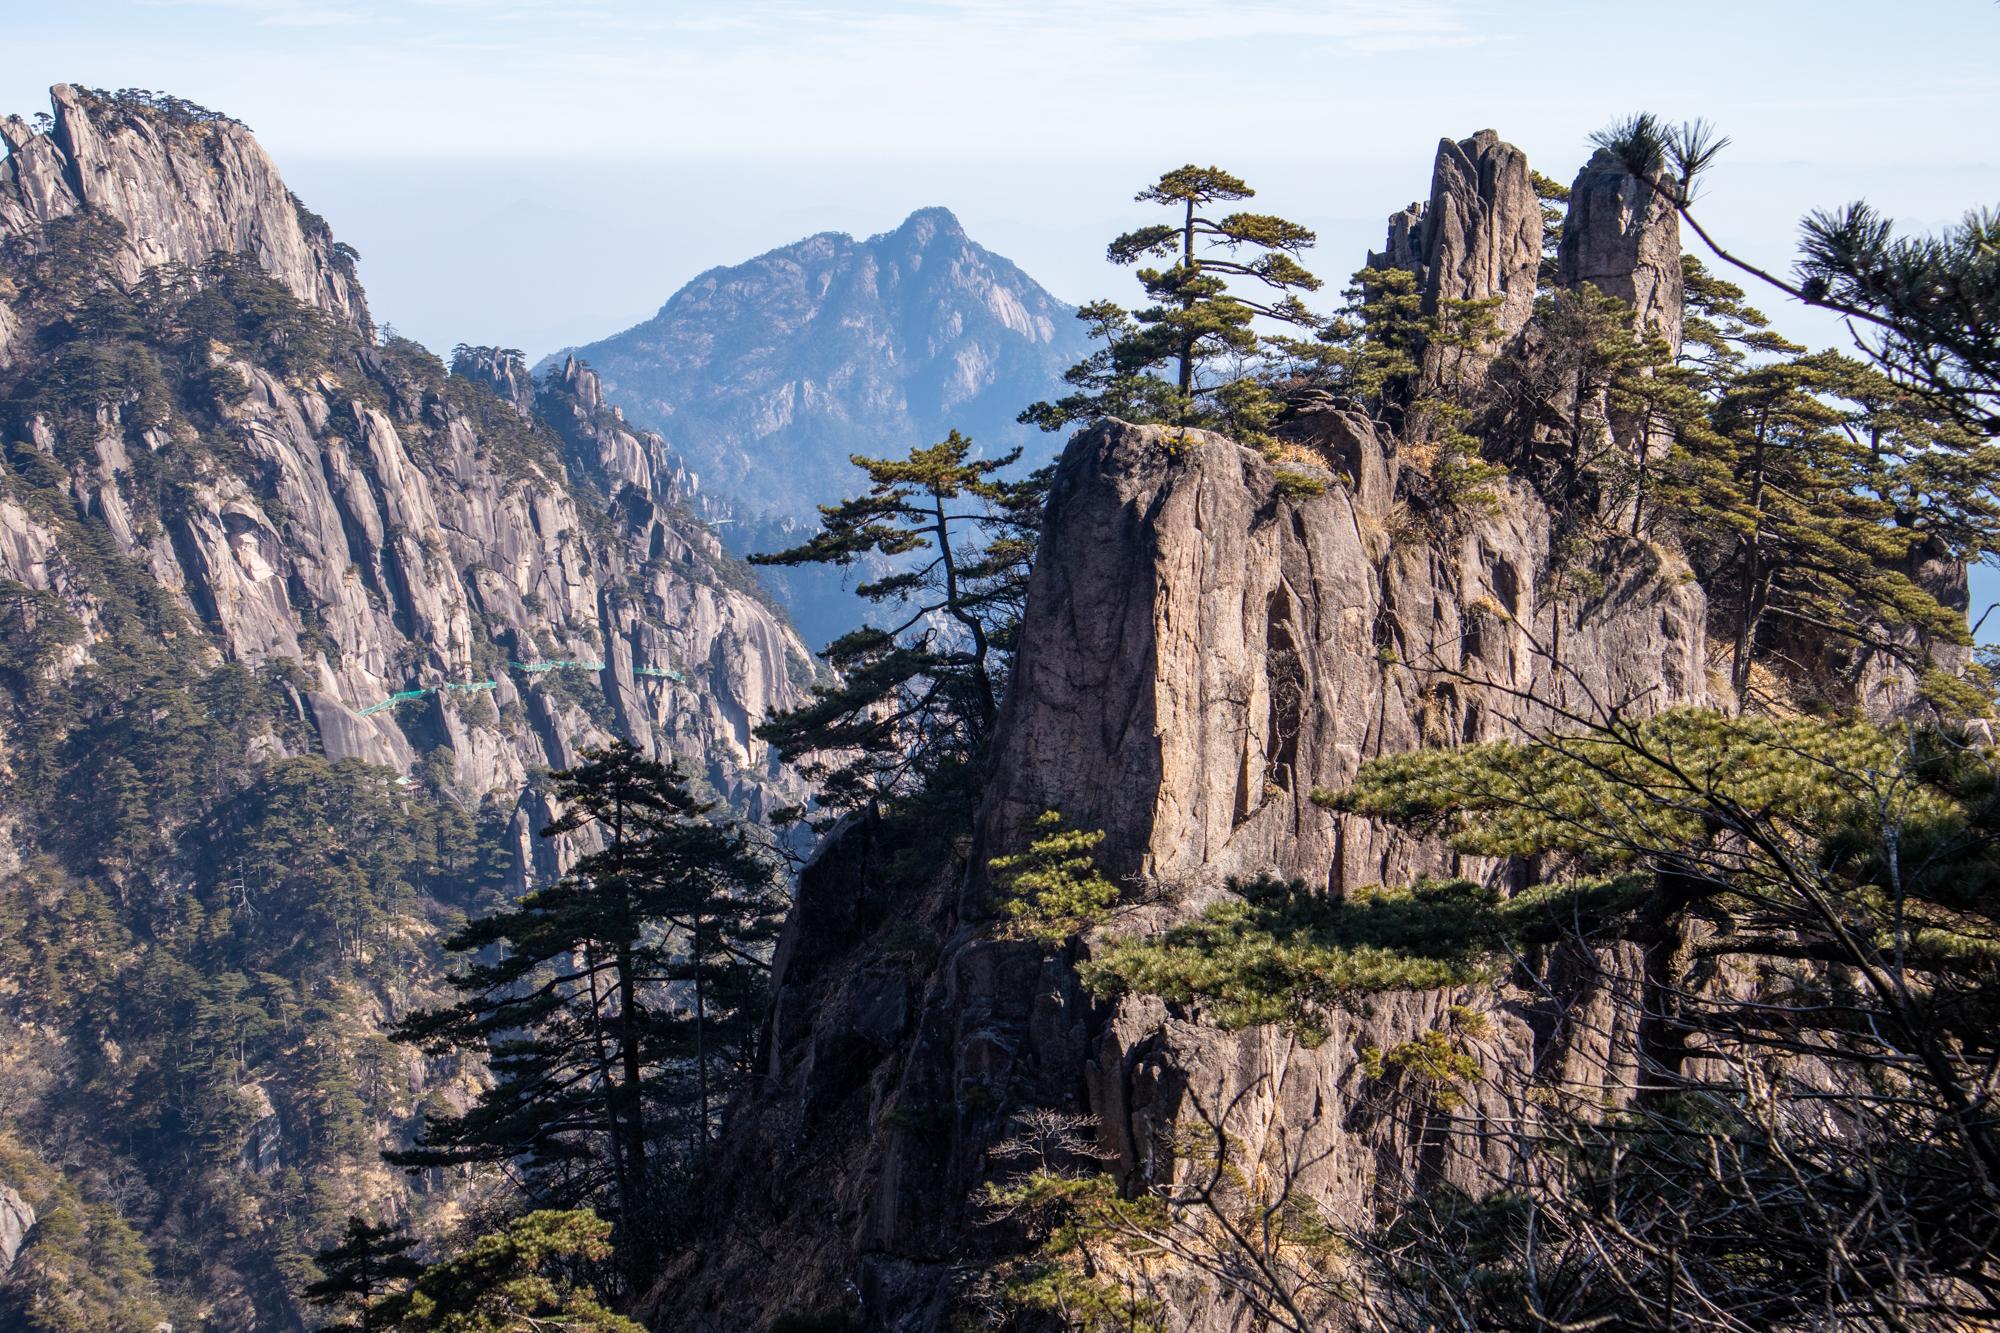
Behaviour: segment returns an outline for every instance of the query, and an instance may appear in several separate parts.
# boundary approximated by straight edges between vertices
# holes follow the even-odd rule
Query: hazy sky
[[[882,232],[921,205],[952,207],[974,238],[1016,261],[1064,299],[1132,295],[1131,277],[1103,263],[1104,241],[1140,219],[1130,194],[1167,166],[1214,160],[1251,180],[1264,206],[1319,230],[1314,266],[1334,290],[1381,238],[1385,214],[1424,194],[1437,139],[1495,127],[1546,173],[1567,181],[1586,157],[1589,132],[1634,109],[1714,120],[1735,142],[1708,183],[1704,220],[1747,255],[1783,268],[1805,211],[1865,196],[1912,228],[1936,229],[1975,204],[2000,205],[2000,7],[1991,0],[1687,0],[1638,4],[1568,0],[983,0],[652,2],[641,0],[5,0],[0,110],[43,110],[50,82],[166,90],[246,120],[278,159],[294,189],[358,250],[375,316],[442,351],[461,340],[520,347],[534,357],[641,321],[694,274],[823,230]],[[1840,339],[1839,327],[1767,295],[1760,298],[1785,330],[1817,343]]]
[[[1166,165],[1213,160],[1250,178],[1264,205],[1318,227],[1318,269],[1335,280],[1355,268],[1389,211],[1424,193],[1436,140],[1494,126],[1548,173],[1566,180],[1584,159],[1588,132],[1634,108],[1715,120],[1736,142],[1711,184],[1706,214],[1748,251],[1782,263],[1801,212],[1863,194],[1909,223],[1930,228],[2000,196],[2000,8],[1990,1],[1645,4],[1338,0],[1130,0],[1101,4],[1024,0],[749,0],[711,4],[597,0],[71,0],[64,4],[8,4],[0,109],[37,110],[51,81],[164,89],[245,119],[277,157],[295,190],[358,250],[377,317],[441,349],[461,340],[519,346],[534,355],[644,319],[687,277],[819,230],[883,231],[923,204],[953,207],[973,234],[1070,300],[1125,292],[1131,278],[1103,266],[1103,241],[1135,219],[1130,193]]]

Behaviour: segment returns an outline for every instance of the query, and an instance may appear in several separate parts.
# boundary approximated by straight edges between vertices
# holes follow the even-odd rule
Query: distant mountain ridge
[[[1022,407],[1047,394],[1085,347],[1073,308],[1050,294],[1016,265],[973,242],[947,208],[916,210],[896,229],[859,240],[842,232],[824,232],[733,266],[713,268],[686,284],[643,324],[571,351],[601,376],[607,397],[643,426],[655,429],[746,519],[813,521],[815,507],[852,487],[851,452],[895,453],[958,428],[995,453],[1022,444],[1040,457],[1053,456],[1054,442],[1014,422]]]

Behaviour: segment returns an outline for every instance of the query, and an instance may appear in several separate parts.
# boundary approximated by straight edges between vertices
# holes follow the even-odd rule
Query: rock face
[[[986,808],[988,845],[1012,848],[1043,809],[1114,832],[1107,859],[1120,873],[1188,886],[1266,870],[1323,881],[1330,893],[1443,868],[1409,840],[1311,806],[1311,789],[1345,787],[1365,758],[1414,748],[1511,737],[1545,728],[1549,714],[1518,702],[1524,695],[1576,713],[1689,701],[1705,695],[1704,598],[1668,558],[1637,543],[1601,553],[1602,596],[1563,606],[1547,599],[1549,514],[1530,490],[1506,482],[1495,510],[1445,541],[1398,542],[1389,495],[1337,484],[1315,499],[1281,500],[1267,459],[1216,435],[1191,450],[1170,450],[1168,428],[1108,425],[1080,435],[1064,458],[1031,591],[1022,657]],[[1366,471],[1387,468],[1368,422],[1349,415],[1338,424],[1360,445]],[[1536,648],[1561,640],[1560,662]]]
[[[1683,294],[1678,216],[1664,196],[1631,174],[1609,149],[1599,149],[1576,177],[1558,254],[1561,284],[1575,288],[1587,283],[1634,306],[1637,326],[1657,333],[1678,351],[1681,339]]]
[[[48,986],[10,985],[0,999],[0,1083],[21,1139],[45,1138],[72,1106],[118,1103],[70,1132],[51,1176],[95,1202],[108,1178],[140,1244],[191,1260],[159,1271],[216,1330],[305,1327],[290,1273],[298,1238],[251,1219],[298,1206],[305,1178],[374,1215],[432,1223],[457,1208],[464,1182],[439,1171],[414,1180],[380,1162],[379,1150],[409,1145],[425,1109],[464,1109],[480,1073],[388,1044],[391,1023],[447,996],[438,942],[451,921],[558,872],[565,849],[536,835],[550,817],[539,776],[618,734],[692,771],[744,814],[799,801],[805,788],[751,732],[764,715],[802,699],[813,664],[782,613],[688,507],[694,481],[658,438],[627,427],[580,364],[536,383],[517,352],[464,348],[455,374],[414,343],[375,340],[345,256],[290,196],[246,130],[165,101],[57,91],[51,131],[7,121],[8,157],[0,173],[0,327],[14,331],[0,370],[0,638],[0,865],[9,870],[9,928],[52,878],[70,900],[106,903],[96,976],[172,975],[160,1016],[109,988],[92,1032],[50,1022]],[[316,808],[295,823],[356,858],[433,820],[455,840],[408,873],[300,874],[315,912],[349,889],[375,914],[332,951],[316,925],[278,919],[264,881],[198,851],[208,832],[250,817],[262,783],[298,773],[392,815],[384,826]],[[131,1081],[137,1049],[222,988],[239,964],[280,993],[308,996],[319,1039],[245,1048],[213,1066],[209,1120],[166,1118],[136,1132],[129,1101],[88,1090],[76,1071],[91,1062]],[[112,865],[104,829],[80,833],[46,812],[93,805],[98,762],[130,776],[133,812],[160,846]],[[156,762],[143,718],[167,716],[212,741],[185,796],[173,792],[192,745]],[[219,904],[221,946],[196,958],[182,922]],[[0,1256],[11,1256],[24,1214],[0,1191]],[[98,745],[102,720],[130,714],[138,740]],[[343,1138],[328,1140],[325,1089],[346,1095]],[[247,690],[240,722],[211,704],[210,687]]]
[[[204,468],[173,512],[153,516],[133,489],[134,454],[170,455],[195,428],[176,421],[138,438],[111,404],[86,431],[34,411],[9,427],[70,462],[70,497],[209,628],[219,659],[254,666],[288,658],[302,670],[301,698],[327,754],[401,766],[442,747],[467,799],[521,790],[530,769],[562,765],[613,728],[699,763],[719,789],[754,811],[771,791],[794,800],[802,791],[749,732],[758,718],[796,698],[812,667],[801,642],[703,526],[679,510],[685,495],[653,486],[691,480],[658,440],[626,430],[587,371],[573,365],[539,389],[516,353],[468,348],[457,379],[497,393],[507,406],[454,391],[434,361],[408,344],[359,353],[358,381],[324,370],[298,377],[221,348],[211,357],[249,388],[224,414],[223,431],[242,453],[237,468]],[[194,266],[216,249],[250,256],[291,293],[366,327],[366,307],[348,261],[294,200],[244,127],[218,118],[184,123],[168,111],[57,87],[54,129],[34,135],[16,117],[0,182],[0,241],[32,248],[44,221],[85,206],[125,224],[121,271],[168,262]],[[80,620],[92,624],[89,593],[66,584],[56,533],[17,507],[0,513],[0,576],[75,599]],[[603,700],[596,712],[543,687],[557,678],[510,664],[587,663],[559,669]],[[395,694],[421,688],[431,693],[377,710]],[[490,689],[454,693],[437,687],[489,682]],[[636,488],[628,503],[609,504],[619,485]],[[74,665],[92,660],[87,639]]]
[[[37,1220],[35,1211],[12,1186],[0,1185],[0,1277],[4,1277],[10,1269]]]
[[[1441,139],[1436,157],[1429,200],[1391,216],[1385,252],[1371,257],[1372,263],[1409,269],[1417,275],[1426,313],[1436,313],[1442,302],[1501,298],[1495,317],[1500,341],[1521,330],[1532,312],[1541,252],[1541,212],[1525,155],[1489,129],[1462,140]]]
[[[1373,422],[1331,403],[1291,421],[1287,472],[1318,456],[1324,490],[1311,496],[1260,453],[1217,436],[1106,422],[1072,439],[1058,468],[986,796],[962,860],[917,893],[895,887],[896,850],[875,823],[851,823],[805,874],[778,958],[764,1089],[740,1109],[736,1140],[747,1243],[716,1247],[690,1284],[719,1330],[744,1317],[844,1306],[871,1329],[946,1327],[955,1294],[1016,1242],[980,1215],[978,1189],[1006,1168],[987,1155],[1026,1106],[1092,1115],[1115,1172],[1134,1191],[1170,1177],[1179,1127],[1221,1113],[1249,1162],[1279,1151],[1309,1162],[1296,1184],[1340,1219],[1359,1221],[1425,1176],[1475,1186],[1483,1167],[1477,1142],[1447,1152],[1371,1098],[1364,1054],[1437,1030],[1471,990],[1396,993],[1330,1016],[1326,1040],[1310,1047],[1276,1027],[1226,1033],[1194,1012],[1142,997],[1100,1002],[1080,989],[1072,957],[994,935],[985,863],[1022,847],[1042,811],[1106,833],[1099,859],[1128,889],[1116,930],[1149,932],[1199,914],[1234,878],[1273,872],[1331,896],[1436,873],[1509,884],[1517,867],[1460,857],[1438,842],[1314,806],[1311,790],[1346,786],[1364,761],[1391,752],[1546,732],[1559,710],[1598,716],[1708,701],[1704,595],[1676,556],[1641,540],[1600,543],[1583,578],[1552,578],[1560,520],[1526,481],[1498,482],[1493,507],[1427,515]],[[1501,298],[1501,329],[1511,337],[1527,322],[1540,256],[1540,210],[1521,154],[1486,133],[1440,146],[1431,201],[1393,218],[1386,257],[1419,273],[1427,300]],[[1531,988],[1489,1014],[1479,1056],[1490,1067],[1553,1061],[1581,1082],[1622,1078],[1633,1040],[1586,977],[1617,973],[1629,957],[1592,969],[1552,956]],[[1255,1326],[1247,1311],[1188,1287],[1169,1314],[1171,1326],[1209,1333]],[[1640,226],[1630,262],[1665,264],[1667,237]],[[761,1273],[756,1256],[777,1244],[798,1258],[781,1273]]]
[[[744,1111],[742,1148],[773,1212],[749,1211],[744,1227],[776,1227],[802,1263],[768,1285],[716,1261],[717,1328],[729,1326],[733,1285],[756,1291],[764,1311],[813,1308],[850,1283],[870,1328],[940,1328],[952,1289],[1002,1239],[981,1227],[974,1197],[1015,1109],[1044,1105],[1097,1116],[1117,1171],[1137,1188],[1173,1169],[1175,1124],[1201,1108],[1225,1107],[1252,1160],[1280,1142],[1315,1159],[1299,1184],[1341,1217],[1357,1218],[1424,1166],[1409,1127],[1369,1109],[1360,1050],[1403,1042],[1439,1025],[1457,992],[1396,995],[1335,1019],[1330,1039],[1312,1049],[1275,1028],[1228,1033],[1147,998],[1102,1004],[1081,991],[1069,958],[991,935],[980,865],[1025,843],[1027,821],[1049,808],[1108,835],[1100,853],[1137,905],[1117,929],[1146,931],[1198,913],[1232,877],[1274,870],[1337,894],[1422,873],[1504,876],[1505,866],[1461,860],[1439,845],[1311,805],[1311,788],[1344,784],[1367,757],[1416,747],[1534,733],[1551,721],[1525,694],[1568,708],[1657,708],[1706,698],[1704,597],[1675,562],[1635,542],[1600,553],[1601,595],[1556,603],[1545,593],[1550,517],[1533,493],[1509,485],[1492,515],[1431,541],[1398,532],[1393,469],[1365,420],[1339,414],[1324,495],[1288,497],[1264,456],[1221,437],[1107,422],[1073,439],[1059,468],[993,773],[964,877],[917,904],[887,899],[881,885],[893,856],[869,824],[851,824],[805,875],[779,957],[765,1093]],[[1614,1047],[1575,1051],[1537,1038],[1520,1016],[1495,1015],[1485,1060],[1614,1060]],[[944,942],[921,981],[884,952],[912,920]],[[1191,1296],[1174,1327],[1238,1329],[1241,1312]],[[1539,650],[1561,622],[1559,665]],[[1443,1169],[1475,1173],[1475,1155]]]
[[[353,251],[336,243],[323,220],[306,210],[284,186],[276,167],[246,127],[233,120],[180,104],[56,85],[51,91],[53,119],[49,133],[38,133],[17,115],[0,120],[0,135],[9,151],[0,171],[0,236],[19,236],[86,209],[115,219],[126,227],[123,275],[130,281],[146,268],[167,263],[197,267],[217,251],[248,255],[301,301],[317,306],[365,331],[370,319],[355,271]],[[6,364],[8,319],[0,313],[0,365]]]

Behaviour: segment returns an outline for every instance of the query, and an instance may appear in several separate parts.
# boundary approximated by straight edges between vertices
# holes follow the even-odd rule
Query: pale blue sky
[[[1384,215],[1425,193],[1436,139],[1495,127],[1546,173],[1567,180],[1586,157],[1588,133],[1632,109],[1713,119],[1733,140],[1701,208],[1712,229],[1764,263],[1787,265],[1797,220],[1806,210],[1864,196],[1912,227],[1937,228],[1975,204],[2000,204],[2000,8],[1991,0],[1693,0],[1640,4],[1482,0],[947,0],[646,3],[640,0],[5,0],[0,110],[43,110],[49,82],[167,90],[246,120],[281,163],[293,188],[363,255],[362,272],[377,317],[441,350],[460,340],[517,346],[535,355],[643,320],[688,277],[820,230],[882,231],[929,203],[952,207],[972,234],[1069,299],[1130,295],[1131,277],[1103,264],[1103,242],[1136,219],[1130,193],[1161,169],[1191,160],[1227,165],[1259,187],[1261,204],[1320,230],[1314,265],[1334,290],[1380,237]],[[1839,339],[1838,326],[1762,297],[1783,328],[1813,342]]]
[[[1934,226],[2000,194],[2000,8],[1988,0],[1879,2],[1501,3],[1496,0],[1127,0],[1097,4],[1038,0],[740,0],[729,4],[588,0],[70,0],[67,4],[8,5],[0,109],[40,110],[50,81],[163,89],[233,114],[254,126],[298,192],[364,255],[363,274],[378,316],[433,345],[492,340],[538,353],[643,319],[688,276],[818,230],[881,231],[927,203],[953,207],[972,233],[1072,300],[1122,291],[1130,277],[1103,268],[1102,242],[1131,220],[1130,192],[1165,165],[1212,159],[1252,179],[1264,203],[1321,229],[1318,269],[1335,280],[1355,268],[1386,213],[1423,193],[1435,140],[1491,126],[1526,149],[1537,167],[1566,180],[1585,157],[1587,133],[1633,108],[1712,118],[1736,141],[1712,182],[1707,212],[1717,228],[1763,258],[1783,262],[1800,212],[1862,194],[1915,225]]]

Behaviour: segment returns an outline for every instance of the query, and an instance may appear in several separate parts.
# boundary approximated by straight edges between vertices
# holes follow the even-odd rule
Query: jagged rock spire
[[[1576,177],[1558,253],[1559,281],[1568,288],[1589,284],[1634,306],[1638,328],[1660,334],[1677,352],[1681,343],[1683,290],[1678,215],[1663,195],[1630,173],[1613,152],[1600,148]]]
[[[1525,154],[1488,128],[1460,141],[1440,140],[1428,203],[1417,203],[1390,217],[1385,251],[1370,256],[1371,265],[1407,268],[1417,274],[1426,312],[1435,312],[1443,301],[1502,298],[1496,321],[1503,340],[1522,329],[1532,312],[1540,253],[1541,215]]]

